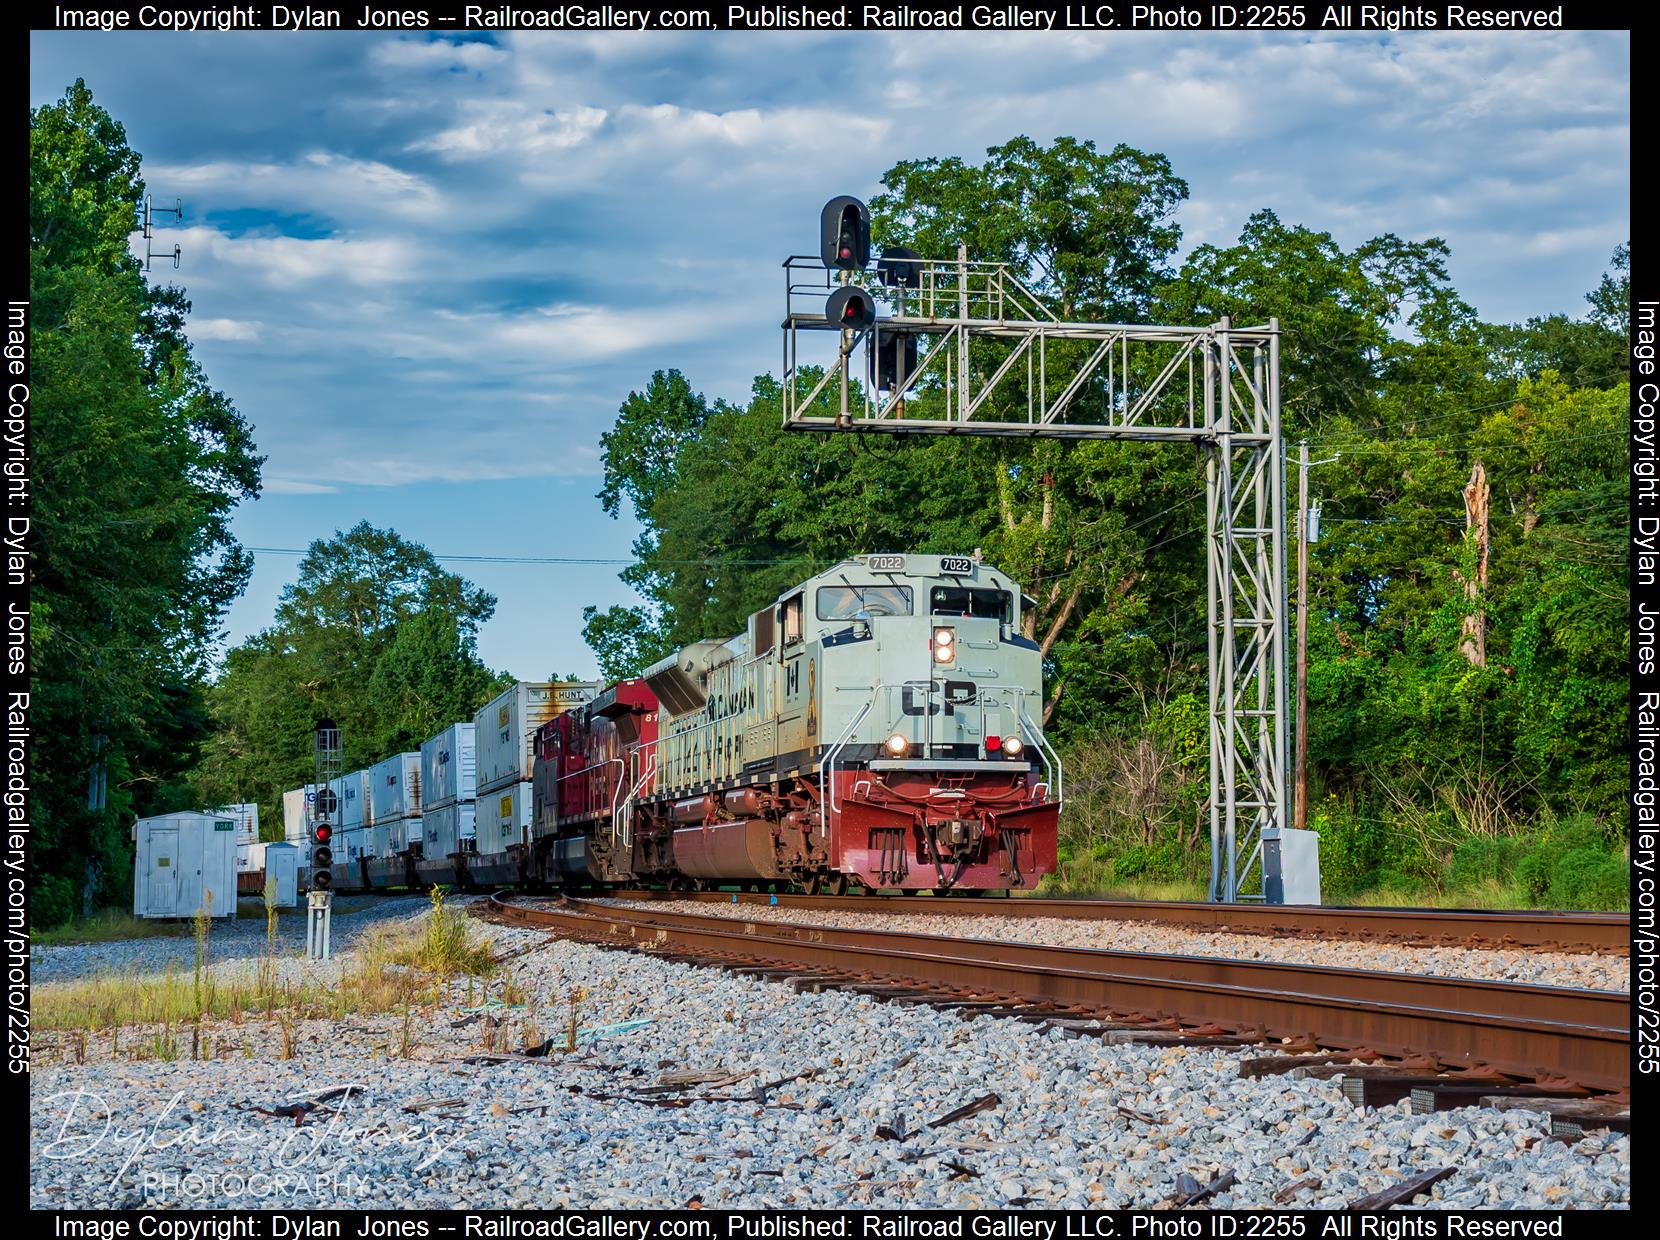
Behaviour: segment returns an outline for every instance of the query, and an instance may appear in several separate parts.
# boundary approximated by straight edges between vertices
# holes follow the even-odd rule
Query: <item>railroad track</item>
[[[615,898],[634,901],[690,901],[724,903],[764,903],[792,909],[865,912],[1019,916],[1093,920],[1134,920],[1198,929],[1269,935],[1429,945],[1454,945],[1616,953],[1630,952],[1630,917],[1624,913],[1283,906],[1017,897],[814,896],[790,894],[625,890],[614,893]]]
[[[693,915],[640,907],[619,908],[566,899],[551,907],[524,904],[498,895],[489,902],[490,915],[580,940],[727,968],[802,987],[858,989],[884,998],[1049,1021],[1079,1033],[1198,1043],[1381,1057],[1413,1064],[1433,1075],[1453,1070],[1476,1084],[1503,1085],[1506,1079],[1596,1091],[1622,1091],[1630,1085],[1630,1006],[1628,994],[1256,961],[1123,952]]]

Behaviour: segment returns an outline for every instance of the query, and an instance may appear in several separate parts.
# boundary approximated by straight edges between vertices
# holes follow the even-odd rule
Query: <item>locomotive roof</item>
[[[965,583],[1002,588],[1018,592],[1019,587],[1008,575],[990,565],[971,556],[961,556],[887,553],[850,557],[814,576],[783,591],[774,602],[781,602],[805,587],[821,582],[835,583],[845,576],[860,584],[893,582],[908,578],[959,580]]]

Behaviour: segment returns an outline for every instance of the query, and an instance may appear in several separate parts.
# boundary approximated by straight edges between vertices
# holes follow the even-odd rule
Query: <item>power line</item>
[[[627,566],[639,564],[645,566],[770,566],[817,562],[814,558],[806,555],[777,559],[723,559],[713,558],[652,561],[649,565],[644,561],[634,559],[514,556],[471,554],[434,554],[433,559],[448,562],[552,565],[559,566]],[[269,547],[246,547],[250,553],[304,556],[310,554],[309,549]]]

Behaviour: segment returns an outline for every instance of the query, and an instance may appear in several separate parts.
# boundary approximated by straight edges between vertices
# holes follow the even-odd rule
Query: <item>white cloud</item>
[[[255,206],[285,215],[308,213],[338,220],[383,219],[387,215],[433,218],[445,208],[443,196],[431,181],[377,160],[356,159],[324,150],[313,150],[296,159],[281,162],[222,160],[195,164],[146,166],[147,181],[186,198],[187,217],[198,216],[205,210]]]
[[[188,334],[193,340],[250,341],[258,339],[262,324],[256,321],[221,318],[193,318],[189,321]]]
[[[413,282],[423,274],[419,251],[411,241],[402,237],[371,238],[262,236],[231,237],[216,229],[198,227],[178,230],[179,243],[190,256],[194,271],[215,263],[242,270],[247,276],[277,289],[292,290],[302,285],[346,282],[367,287]]]
[[[463,109],[468,119],[409,145],[412,151],[433,151],[458,160],[504,153],[532,155],[565,150],[583,144],[604,124],[607,114],[605,109],[583,106],[560,110],[535,108],[523,102],[496,100],[470,103]]]

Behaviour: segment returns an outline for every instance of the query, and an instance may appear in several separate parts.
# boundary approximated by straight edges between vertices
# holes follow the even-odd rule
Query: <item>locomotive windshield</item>
[[[862,610],[872,617],[885,616],[909,616],[912,612],[912,589],[906,586],[857,586],[822,586],[817,593],[816,611],[819,620],[855,619]]]
[[[1012,600],[1009,592],[996,589],[953,586],[936,586],[931,590],[931,614],[1001,619],[1005,623],[1010,622],[1012,614]]]

